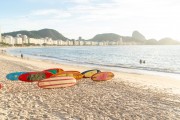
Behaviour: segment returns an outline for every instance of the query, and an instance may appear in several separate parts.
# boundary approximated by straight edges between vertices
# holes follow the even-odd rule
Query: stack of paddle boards
[[[94,81],[100,81],[111,80],[114,76],[115,75],[111,72],[101,72],[101,71],[96,69],[92,70],[88,70],[81,73],[78,71],[64,71],[63,69],[59,68],[50,68],[52,69],[47,69],[42,71],[34,72],[18,72],[10,73],[5,77],[9,80],[13,81],[17,81],[19,80],[25,82],[37,82],[37,85],[41,88],[58,88],[69,87],[74,85],[78,82],[76,81],[79,80],[83,78],[90,78]],[[1,85],[0,83],[0,87],[1,89]]]

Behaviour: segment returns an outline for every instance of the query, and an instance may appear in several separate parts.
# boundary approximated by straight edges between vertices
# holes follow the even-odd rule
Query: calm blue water
[[[20,56],[20,52],[21,53],[25,55],[23,56],[36,57],[43,59],[48,59],[52,60],[63,63],[62,62],[66,63],[75,64],[94,66],[99,66],[114,69],[121,69],[123,68],[136,70],[153,71],[180,74],[180,46],[67,46],[65,47],[53,47],[31,48],[10,49],[9,52],[12,54]],[[141,59],[146,60],[146,64],[140,64],[139,61]]]

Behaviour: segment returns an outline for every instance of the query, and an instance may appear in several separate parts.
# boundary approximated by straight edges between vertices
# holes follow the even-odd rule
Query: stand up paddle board
[[[30,72],[23,74],[18,77],[19,80],[26,82],[32,82],[41,80],[51,77],[53,74],[47,71],[43,71],[41,72]]]
[[[17,81],[19,76],[27,72],[12,72],[14,73],[10,73],[6,75],[6,78],[9,80],[13,81]]]
[[[52,68],[50,69],[43,70],[46,71],[51,72],[53,74],[57,74],[65,70],[61,69],[62,68]]]
[[[111,80],[114,76],[115,75],[111,72],[100,72],[95,74],[90,78],[95,81],[100,81]]]
[[[72,86],[76,84],[76,79],[72,77],[50,77],[52,78],[48,78],[43,80],[38,81],[38,86],[41,88],[46,88],[44,89],[53,88],[61,88],[68,87]]]
[[[93,75],[102,71],[95,69],[93,70],[88,70],[81,73],[81,74],[85,76],[82,77],[86,78],[89,78]]]
[[[62,71],[62,72],[55,74],[58,75],[63,73],[67,73],[68,75],[68,73],[72,74],[77,73],[81,73],[78,71]]]
[[[77,80],[79,80],[83,78],[83,75],[78,71],[63,71],[60,73],[52,76],[66,77],[73,77]]]
[[[0,89],[2,89],[2,84],[0,82]]]

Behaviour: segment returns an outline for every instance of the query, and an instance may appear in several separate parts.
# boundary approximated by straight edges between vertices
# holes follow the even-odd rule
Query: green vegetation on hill
[[[158,41],[155,39],[148,39],[150,40],[146,40],[145,44],[150,45],[158,45]]]
[[[170,38],[164,38],[160,40],[152,39],[146,40],[145,36],[140,33],[141,32],[135,31],[132,34],[132,36],[123,36],[113,33],[109,33],[99,34],[95,35],[92,39],[89,39],[89,41],[102,42],[116,42],[122,40],[122,42],[127,43],[134,43],[146,45],[180,45],[180,42],[172,39]],[[15,37],[17,36],[17,34],[27,35],[30,38],[36,38],[38,39],[48,37],[48,38],[52,38],[54,40],[65,40],[69,39],[65,37],[57,31],[52,29],[41,29],[43,30],[33,31],[28,31],[22,30],[24,31],[18,31],[14,32],[4,33],[3,36],[9,35]]]
[[[139,41],[145,41],[146,39],[140,32],[136,31],[135,30],[132,34],[132,38],[133,38]]]
[[[170,38],[164,38],[160,40],[157,42],[161,45],[175,45],[180,44],[180,42],[174,40]]]
[[[24,31],[26,30],[13,32],[5,33],[3,34],[4,36],[9,35],[15,37],[17,36],[17,34],[27,35],[28,37],[33,38],[37,38],[38,39],[48,37],[53,39],[54,40],[64,40],[68,39],[65,37],[57,31],[52,29],[41,29],[43,30],[33,31]]]
[[[136,35],[132,35],[136,37],[123,36],[117,35],[119,34],[109,33],[105,33],[103,34],[99,34],[95,36],[91,39],[90,40],[90,41],[103,42],[103,41],[116,42],[120,40],[122,37],[122,41],[125,42],[133,42],[142,43],[143,42],[144,44],[144,40],[138,38],[142,38],[140,35],[142,34],[138,33],[140,34],[136,33],[134,34]]]
[[[92,41],[101,42],[107,41],[112,42],[116,42],[120,40],[122,37],[122,42],[123,42],[130,43],[128,42],[141,44],[148,45],[175,45],[180,44],[180,42],[172,39],[170,38],[165,38],[158,41],[156,39],[152,39],[146,40],[145,36],[143,36],[140,32],[136,31],[135,30],[132,34],[132,36],[121,36],[117,34],[111,33],[109,33],[99,34],[95,36],[91,39],[88,40]]]

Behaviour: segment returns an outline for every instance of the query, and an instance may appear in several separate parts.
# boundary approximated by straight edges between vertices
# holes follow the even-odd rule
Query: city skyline
[[[55,29],[64,35],[70,38],[75,39],[81,36],[86,39],[89,39],[93,37],[97,34],[106,33],[114,33],[126,36],[130,36],[134,30],[137,30],[143,34],[148,39],[154,38],[158,40],[167,37],[180,41],[180,37],[179,33],[180,25],[179,23],[180,19],[179,9],[180,3],[178,0],[165,0],[167,1],[159,0],[135,0],[137,1],[129,0],[121,0],[123,1],[115,0],[56,0],[52,1],[44,0],[20,0],[12,1],[8,0],[6,1],[2,1],[2,6],[0,9],[1,18],[0,20],[1,32],[8,32],[22,30],[36,30],[44,28],[50,28]]]

